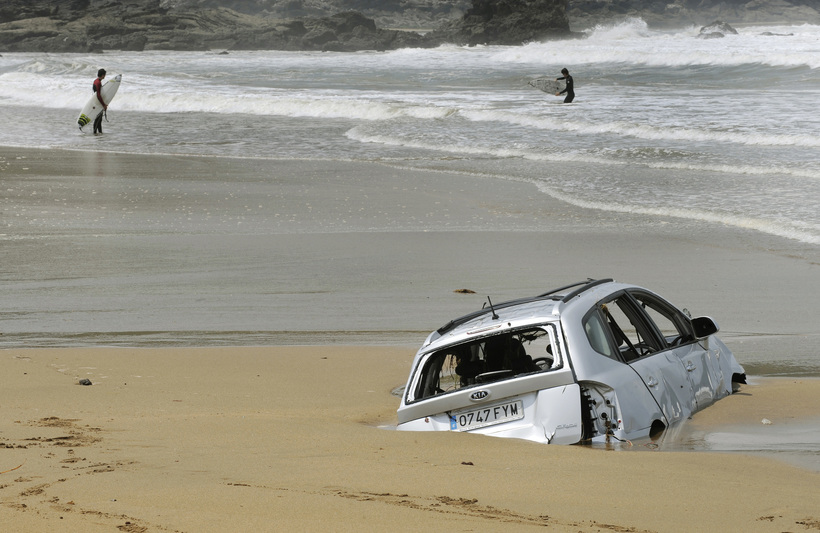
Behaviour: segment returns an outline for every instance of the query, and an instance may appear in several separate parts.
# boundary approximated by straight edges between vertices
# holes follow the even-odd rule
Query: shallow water
[[[720,425],[708,430],[694,429],[686,423],[668,429],[660,436],[654,439],[649,438],[620,442],[614,439],[609,443],[589,445],[592,448],[608,451],[671,452],[695,452],[738,453],[763,457],[785,462],[800,468],[820,472],[820,418],[804,420],[781,420],[774,422],[762,417],[760,422],[755,424]]]

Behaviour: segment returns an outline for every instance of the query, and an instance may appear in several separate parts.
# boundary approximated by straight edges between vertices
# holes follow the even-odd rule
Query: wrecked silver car
[[[714,335],[719,327],[710,317],[692,318],[653,292],[637,286],[602,279],[584,281],[535,296],[493,305],[489,299],[485,308],[451,321],[430,335],[416,355],[398,412],[398,430],[468,432],[560,444],[629,440],[654,435],[732,393],[737,383],[745,383],[745,373],[728,348]]]

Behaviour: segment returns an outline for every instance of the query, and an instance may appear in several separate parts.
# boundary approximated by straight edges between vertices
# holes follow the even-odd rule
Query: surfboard
[[[79,115],[77,122],[81,131],[85,125],[95,120],[104,110],[97,97],[95,92],[85,105]],[[118,75],[103,84],[101,90],[101,95],[107,106],[114,97],[118,90],[121,80],[121,75]]]
[[[566,85],[565,81],[552,78],[542,77],[544,78],[538,78],[527,83],[528,84],[546,93],[553,95],[565,89]]]

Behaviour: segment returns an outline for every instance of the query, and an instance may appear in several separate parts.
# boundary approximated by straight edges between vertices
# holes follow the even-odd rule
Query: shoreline
[[[529,531],[536,526],[562,532],[610,529],[649,531],[735,530],[767,532],[820,528],[818,472],[794,467],[783,461],[739,453],[665,451],[670,443],[617,450],[542,445],[524,441],[451,433],[414,433],[379,429],[394,422],[398,400],[390,391],[405,380],[413,352],[402,347],[311,347],[172,349],[52,349],[0,350],[0,369],[8,385],[0,389],[2,459],[0,473],[0,517],[15,531],[110,531],[113,526],[126,531],[207,531],[280,529],[300,530],[416,531],[432,522],[459,529]],[[809,400],[820,394],[820,380],[774,380],[752,385],[696,414],[686,429],[713,436],[734,422],[757,426],[763,412],[774,422],[762,429],[781,432],[787,421],[813,414]],[[650,489],[653,498],[635,498],[633,491],[616,487]],[[79,379],[90,379],[92,386],[78,386]],[[590,506],[589,494],[601,496]],[[616,484],[612,491],[600,479]]]
[[[23,334],[5,335],[0,332],[0,350],[104,348],[119,349],[165,349],[258,348],[334,346],[400,347],[416,351],[431,331],[385,331],[294,331],[244,332],[161,331],[147,332],[89,332],[82,334]],[[746,359],[741,363],[749,376],[764,379],[820,379],[820,370],[814,362],[814,352],[812,348],[816,336],[790,335],[755,336],[729,336],[718,334],[721,340],[736,354]],[[790,346],[807,351],[798,356],[805,364],[793,361],[781,363],[763,358],[788,340],[796,341]]]

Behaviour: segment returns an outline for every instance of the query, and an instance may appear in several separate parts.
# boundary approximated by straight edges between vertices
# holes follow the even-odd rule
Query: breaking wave
[[[534,62],[568,65],[576,68],[602,64],[665,67],[687,67],[697,65],[724,67],[757,64],[783,68],[806,67],[816,70],[820,65],[816,36],[820,31],[820,27],[811,25],[795,26],[761,26],[738,28],[739,35],[729,35],[721,39],[698,39],[699,28],[692,27],[683,30],[669,31],[650,30],[642,19],[633,18],[616,24],[599,25],[587,31],[587,38],[574,41],[564,41],[557,47],[554,42],[534,43],[498,52],[495,60],[521,63]]]

